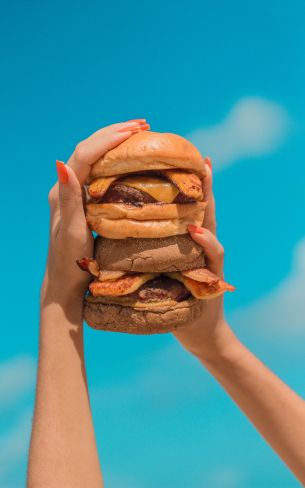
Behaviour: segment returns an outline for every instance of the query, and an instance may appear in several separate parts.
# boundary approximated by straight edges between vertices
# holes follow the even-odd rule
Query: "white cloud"
[[[217,125],[209,127],[204,127],[190,133],[187,137],[196,145],[203,155],[207,155],[211,156],[214,169],[220,169],[230,164],[243,158],[254,157],[264,155],[276,150],[285,139],[289,129],[289,118],[284,108],[277,103],[258,97],[247,97],[239,100],[233,107],[225,119]]]
[[[262,298],[247,306],[240,308],[228,316],[229,320],[233,327],[237,325],[255,330],[263,331],[267,335],[276,333],[286,334],[291,337],[295,337],[296,334],[305,334],[305,237],[295,247],[291,272],[279,285],[268,294]]]
[[[0,437],[0,485],[4,487],[4,483],[13,470],[19,469],[19,464],[24,458],[28,448],[30,435],[32,411],[27,409],[22,411],[12,429]]]
[[[9,408],[34,388],[36,369],[36,364],[34,358],[26,355],[22,355],[8,360],[4,362],[0,363],[0,411]]]
[[[17,408],[15,420],[10,428],[1,433],[0,440],[0,486],[12,486],[9,479],[20,469],[20,463],[24,460],[28,448],[31,425],[32,409],[24,406],[28,401],[27,395],[33,391],[35,383],[36,371],[36,363],[33,357],[26,355],[20,355],[0,363],[0,412],[11,410]]]
[[[216,469],[204,476],[202,487],[209,488],[241,488],[245,486],[245,481],[244,474],[240,468],[233,466],[227,466],[218,466]]]
[[[103,473],[105,485],[110,488],[145,488],[141,479],[141,482],[133,477],[131,478],[129,474],[125,475],[120,473],[119,474],[117,469],[115,470],[103,464]]]

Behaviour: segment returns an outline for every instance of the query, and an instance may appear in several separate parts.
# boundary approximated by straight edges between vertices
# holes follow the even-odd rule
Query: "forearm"
[[[38,371],[36,400],[29,457],[28,480],[28,488],[43,487],[48,488],[62,486],[74,488],[79,487],[99,488],[103,487],[95,440],[87,388],[83,347],[82,304],[80,300],[64,305],[52,302],[47,293],[43,300],[40,329],[40,347]],[[63,310],[70,310],[70,316]]]
[[[288,466],[301,481],[305,484],[305,402],[275,375],[245,347],[227,329],[227,335],[228,346],[221,345],[215,354],[199,358],[204,365],[219,382]]]

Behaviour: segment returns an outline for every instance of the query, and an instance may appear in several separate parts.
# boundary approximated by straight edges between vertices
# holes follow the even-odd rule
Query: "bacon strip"
[[[119,175],[117,176],[100,177],[96,179],[90,184],[88,188],[88,192],[91,197],[95,199],[98,199],[102,197],[106,192],[110,186],[114,181],[120,177]]]
[[[79,259],[76,261],[78,265],[82,270],[87,271],[92,274],[92,275],[97,277],[99,275],[100,269],[97,263],[94,259],[86,257],[82,257],[84,258]]]
[[[98,280],[94,280],[89,286],[90,293],[94,296],[118,296],[127,295],[132,293],[138,289],[143,284],[148,281],[153,279],[157,275],[154,273],[137,273],[139,274],[127,275],[122,277],[115,280],[109,280],[101,282]]]
[[[76,261],[78,265],[81,269],[90,273],[97,278],[101,282],[109,280],[115,280],[125,275],[127,273],[123,271],[102,270],[100,269],[98,264],[96,260],[86,257],[83,258]]]
[[[165,273],[167,275],[184,283],[185,287],[189,290],[194,297],[198,299],[207,299],[214,298],[222,294],[226,291],[233,292],[236,288],[232,285],[226,282],[212,272],[205,268],[199,268],[195,270],[186,271],[182,272]],[[191,278],[187,276],[193,276]]]
[[[202,201],[204,196],[203,194],[202,183],[201,179],[195,174],[187,171],[179,170],[166,170],[161,172],[160,172],[171,181],[172,181],[179,190],[182,193],[188,197],[193,199],[197,201]]]

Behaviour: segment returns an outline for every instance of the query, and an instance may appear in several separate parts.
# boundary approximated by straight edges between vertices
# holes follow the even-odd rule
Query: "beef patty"
[[[99,201],[99,203],[128,203],[137,206],[141,206],[144,204],[155,203],[159,202],[153,197],[144,191],[125,185],[122,181],[118,180],[111,185],[105,194]],[[173,203],[192,203],[196,201],[179,192],[175,199],[174,198]]]
[[[129,295],[129,297],[139,300],[143,302],[153,302],[171,299],[178,302],[188,299],[191,295],[184,285],[184,284],[174,279],[164,276],[160,276],[143,284],[138,290]]]
[[[135,205],[141,205],[145,203],[155,203],[158,201],[147,193],[141,190],[125,185],[119,181],[112,184],[107,191],[103,197],[101,198],[100,203],[129,203]]]

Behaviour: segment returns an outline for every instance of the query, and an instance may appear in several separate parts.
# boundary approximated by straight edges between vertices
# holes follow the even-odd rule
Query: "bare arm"
[[[36,400],[28,470],[28,487],[88,487],[101,488],[103,484],[96,446],[87,388],[83,346],[82,303],[78,296],[65,297],[62,301],[55,301],[52,292],[46,284],[46,288],[43,292],[40,333],[40,348]]]
[[[62,163],[58,163],[59,181],[50,191],[49,198],[51,211],[50,244],[46,271],[41,292],[40,337],[36,399],[29,455],[27,488],[88,488],[103,488],[102,476],[98,458],[86,379],[83,343],[82,307],[83,297],[88,285],[88,277],[76,266],[76,260],[83,256],[93,257],[93,237],[87,226],[83,208],[81,185],[85,182],[92,164],[107,151],[127,139],[134,131],[143,130],[149,127],[144,122],[132,121],[128,123],[115,124],[100,130],[78,145],[66,166]]]
[[[305,483],[305,401],[301,398],[272,372],[259,360],[228,330],[226,339],[221,346],[208,356],[204,352],[200,359],[202,363],[220,383],[261,434],[304,485]],[[224,327],[230,329],[226,323]]]
[[[223,295],[206,301],[206,306],[204,317],[182,330],[175,332],[175,336],[187,350],[196,356],[224,388],[240,408],[301,482],[305,485],[305,401],[301,398],[275,375],[242,344],[236,337],[224,317],[223,300]],[[210,171],[206,180],[206,192],[208,196],[208,205],[203,228],[195,228],[191,225],[189,230],[193,239],[203,247],[205,254],[208,268],[214,273],[224,278],[223,268],[224,262],[224,249],[217,239],[216,234],[215,203],[212,191],[212,175]]]

